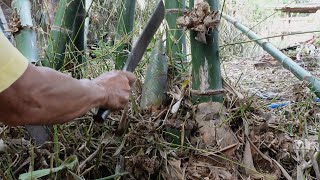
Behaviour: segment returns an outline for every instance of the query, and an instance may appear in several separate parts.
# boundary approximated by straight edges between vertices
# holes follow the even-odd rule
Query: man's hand
[[[127,104],[129,100],[129,96],[131,89],[132,84],[134,83],[136,79],[134,74],[130,73],[131,72],[117,71],[111,71],[113,72],[106,73],[93,80],[93,82],[102,87],[105,91],[105,96],[106,94],[105,100],[101,106],[107,109],[114,110],[118,110],[123,108]]]
[[[7,89],[0,93],[0,121],[6,124],[15,126],[20,125],[39,125],[58,124],[67,122],[86,113],[89,109],[96,107],[104,107],[113,110],[117,110],[122,108],[128,103],[130,87],[135,80],[135,76],[131,73],[127,72],[115,71],[104,74],[93,80],[78,80],[69,76],[45,67],[36,67],[30,64],[25,73],[12,85]]]

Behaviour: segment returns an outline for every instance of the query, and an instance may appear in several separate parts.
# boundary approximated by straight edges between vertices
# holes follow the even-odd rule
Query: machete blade
[[[160,26],[165,16],[165,7],[162,0],[160,0],[160,1],[157,7],[143,31],[141,35],[135,44],[133,49],[131,53],[129,55],[125,64],[123,68],[124,71],[128,71],[133,72],[141,60],[144,53],[150,42]]]
[[[46,126],[42,126],[26,125],[25,127],[31,139],[32,138],[34,140],[37,146],[44,144],[45,142],[50,140],[50,133],[47,127]]]

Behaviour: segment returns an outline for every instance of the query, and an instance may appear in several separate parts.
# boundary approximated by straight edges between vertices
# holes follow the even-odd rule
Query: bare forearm
[[[86,113],[89,109],[101,105],[105,98],[103,93],[104,89],[91,81],[87,80],[78,80],[48,68],[36,67],[30,64],[27,70],[22,77],[15,82],[12,86],[0,94],[0,117],[2,122],[12,125],[37,124],[55,124],[67,122]]]

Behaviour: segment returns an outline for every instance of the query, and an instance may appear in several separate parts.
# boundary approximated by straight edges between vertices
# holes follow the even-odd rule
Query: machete
[[[133,72],[142,58],[143,55],[150,42],[160,26],[165,16],[165,8],[162,0],[158,3],[158,4],[156,9],[148,22],[141,35],[135,44],[131,53],[129,53],[128,57],[124,66],[122,70],[124,71],[128,71]],[[92,117],[94,120],[99,123],[103,123],[106,119],[108,116],[110,112],[110,110],[99,108],[98,113]]]

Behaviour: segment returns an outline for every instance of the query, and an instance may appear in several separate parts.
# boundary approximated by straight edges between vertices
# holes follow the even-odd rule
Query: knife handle
[[[96,115],[93,116],[94,121],[98,123],[103,123],[107,118],[111,111],[106,109],[100,108],[99,109]]]

